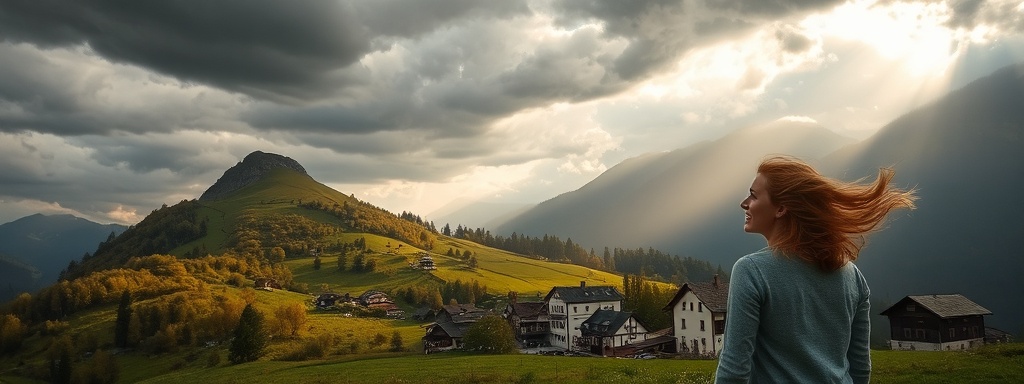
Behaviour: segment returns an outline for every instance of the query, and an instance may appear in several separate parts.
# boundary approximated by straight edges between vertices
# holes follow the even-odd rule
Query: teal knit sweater
[[[871,366],[869,351],[869,288],[859,269],[852,262],[834,272],[826,273],[799,259],[776,255],[766,248],[741,258],[733,266],[729,290],[724,343],[716,375],[716,383],[868,383]]]

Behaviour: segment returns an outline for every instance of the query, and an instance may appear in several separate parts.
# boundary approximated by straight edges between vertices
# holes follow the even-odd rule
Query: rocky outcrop
[[[256,151],[246,156],[242,161],[227,170],[221,178],[201,195],[200,200],[216,200],[260,180],[275,169],[284,168],[293,170],[308,175],[303,167],[294,159],[276,154]]]

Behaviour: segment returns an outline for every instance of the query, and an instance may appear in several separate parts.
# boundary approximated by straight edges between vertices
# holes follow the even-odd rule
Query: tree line
[[[400,240],[404,242],[423,249],[431,249],[435,245],[437,232],[432,223],[428,224],[417,216],[403,212],[401,217],[388,211],[364,202],[359,201],[352,203],[346,201],[341,204],[327,204],[317,200],[306,202],[299,202],[300,207],[326,212],[342,220],[343,224],[355,231],[371,233]]]
[[[593,249],[588,250],[568,238],[564,241],[556,236],[546,234],[541,237],[533,237],[514,233],[507,237],[492,234],[484,228],[472,229],[458,225],[453,231],[447,223],[441,230],[442,235],[473,241],[483,245],[525,255],[542,258],[553,261],[567,263],[623,274],[637,275],[653,280],[673,283],[680,285],[686,282],[711,280],[716,274],[726,279],[727,273],[720,266],[716,267],[705,261],[689,257],[682,257],[651,248],[626,249],[605,247],[602,254],[598,256]]]

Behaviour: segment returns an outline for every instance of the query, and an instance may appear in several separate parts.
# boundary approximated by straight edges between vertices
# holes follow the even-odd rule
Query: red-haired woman
[[[761,161],[747,197],[739,204],[745,212],[744,231],[764,235],[768,247],[737,260],[732,269],[724,343],[716,376],[716,383],[865,383],[869,381],[871,366],[869,351],[869,288],[860,271],[853,263],[864,243],[864,236],[878,228],[890,211],[900,208],[914,208],[915,193],[889,186],[894,174],[891,169],[881,169],[874,183],[846,183],[824,177],[804,162],[788,156],[774,156]]]

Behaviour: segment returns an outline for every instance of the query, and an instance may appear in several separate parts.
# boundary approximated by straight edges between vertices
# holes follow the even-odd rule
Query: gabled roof
[[[474,322],[489,313],[487,310],[476,307],[472,304],[450,304],[442,307],[442,309],[453,322],[457,323],[470,322]]]
[[[544,302],[517,302],[511,304],[513,313],[517,315],[521,318],[530,318],[539,316],[544,308],[546,303]]]
[[[440,327],[449,337],[456,338],[461,338],[472,324],[473,323],[457,323],[449,321],[445,319],[446,320],[440,320],[436,322],[436,326]]]
[[[671,310],[682,298],[688,292],[693,292],[696,296],[710,311],[723,313],[727,312],[728,296],[728,283],[720,281],[716,275],[715,279],[709,282],[689,282],[684,284],[664,309],[665,310]]]
[[[587,336],[614,336],[622,327],[632,316],[632,312],[628,312],[599,309],[585,321],[581,324],[580,329],[582,335]]]
[[[612,286],[598,286],[588,287],[583,285],[571,287],[555,287],[544,297],[544,302],[548,302],[554,296],[567,303],[584,303],[613,301],[620,301],[624,300],[623,296]]]
[[[979,315],[991,315],[992,312],[959,294],[944,294],[940,295],[930,295],[908,296],[888,308],[879,314],[883,315],[887,315],[906,305],[910,301],[914,302],[922,307],[926,310],[942,318],[946,318]]]

